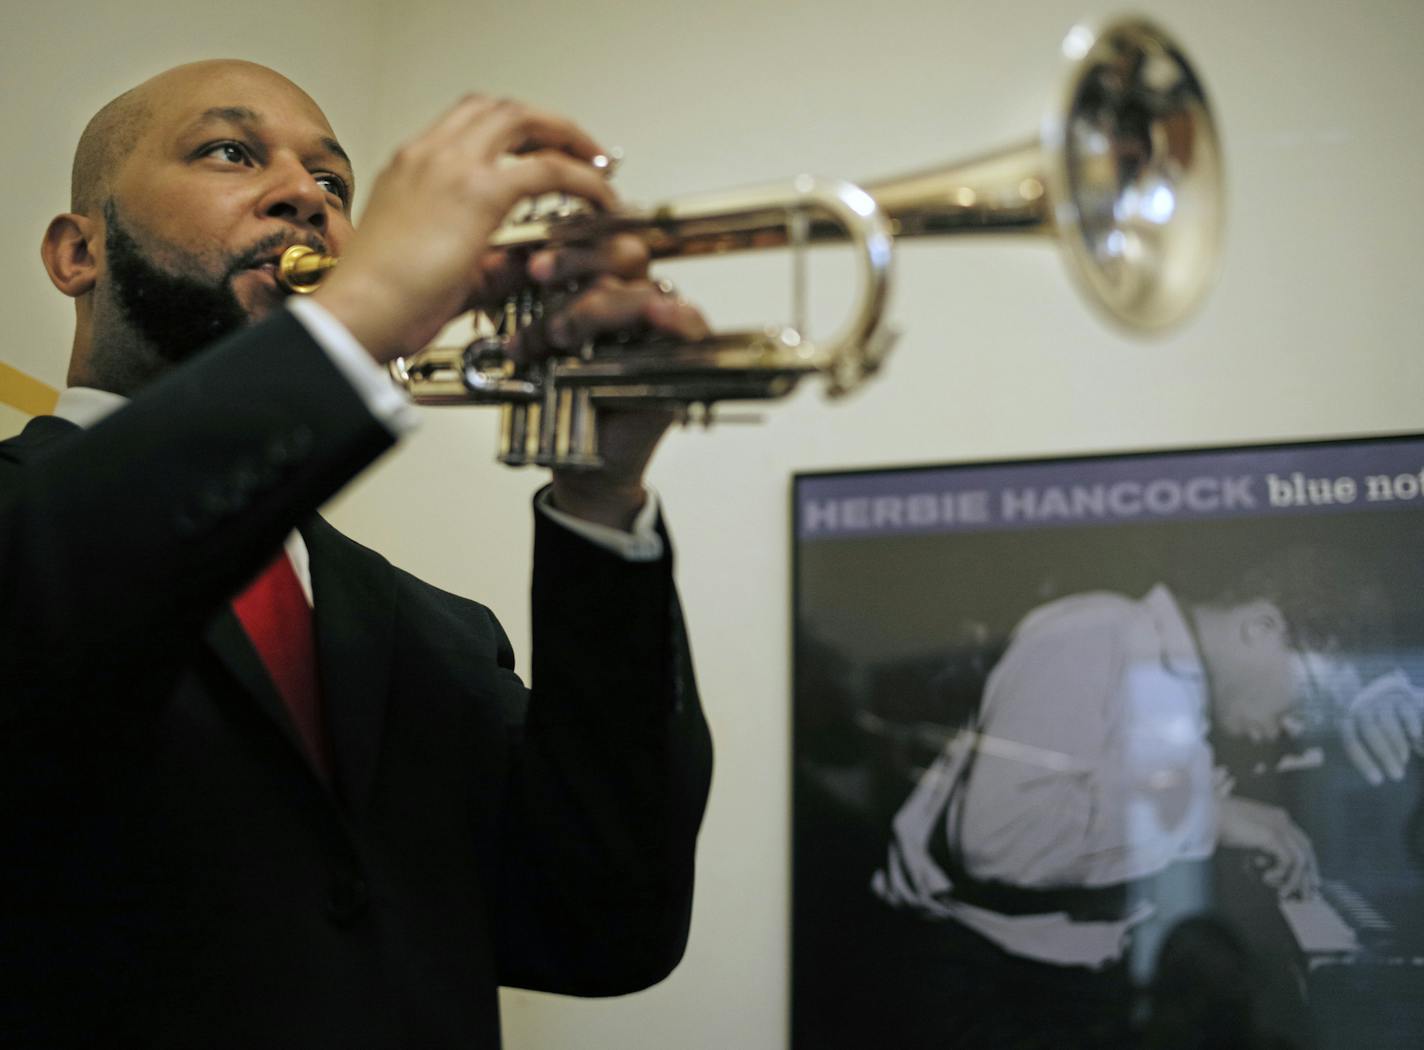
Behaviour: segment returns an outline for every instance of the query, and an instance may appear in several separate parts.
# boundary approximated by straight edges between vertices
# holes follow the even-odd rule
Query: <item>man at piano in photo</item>
[[[1112,593],[1081,593],[1040,606],[1021,621],[986,684],[974,731],[953,738],[894,817],[887,861],[871,882],[876,895],[946,943],[941,957],[965,979],[963,1002],[1017,1004],[1003,1016],[1032,1032],[1038,1006],[1058,1017],[1103,993],[1103,1009],[1128,993],[1128,964],[1139,983],[1150,974],[1160,937],[1176,918],[1210,906],[1210,875],[1203,864],[1221,846],[1251,851],[1263,858],[1262,879],[1284,898],[1316,893],[1319,875],[1312,843],[1284,808],[1240,795],[1214,756],[1214,742],[1233,739],[1266,743],[1285,733],[1314,692],[1313,665],[1373,626],[1374,592],[1310,550],[1287,550],[1204,598],[1190,599],[1160,583],[1139,599]],[[1061,994],[1032,995],[1005,973],[1058,988]]]
[[[411,428],[413,408],[387,380],[383,364],[421,349],[451,318],[527,287],[578,288],[515,348],[527,359],[608,334],[704,335],[701,315],[648,280],[646,250],[627,238],[524,257],[487,250],[490,237],[518,201],[557,192],[614,207],[593,139],[569,120],[509,101],[467,96],[406,145],[375,181],[359,232],[353,225],[354,173],[320,108],[288,79],[252,63],[215,60],[171,69],[110,102],[87,125],[74,158],[71,207],[48,224],[41,251],[50,279],[76,306],[69,384],[53,417],[39,417],[0,450],[0,1045],[32,1047],[497,1047],[499,983],[584,995],[622,994],[660,980],[680,959],[688,929],[694,845],[710,775],[710,753],[672,580],[669,542],[642,474],[668,417],[629,410],[603,419],[603,471],[557,475],[535,501],[533,692],[521,685],[506,635],[489,609],[417,581],[322,522],[315,510]],[[309,300],[284,302],[273,263],[293,243],[341,255],[341,266]]]

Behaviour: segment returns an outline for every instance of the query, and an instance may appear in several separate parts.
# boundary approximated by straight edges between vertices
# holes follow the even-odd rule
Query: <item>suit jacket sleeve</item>
[[[671,543],[658,563],[630,563],[536,514],[536,551],[532,598],[534,618],[533,690],[518,733],[503,820],[504,841],[496,916],[502,983],[582,995],[620,994],[655,983],[677,965],[686,941],[692,897],[694,845],[710,782],[711,748],[693,677],[680,606],[673,586]]]
[[[292,528],[393,442],[297,320],[283,312],[204,351],[96,426],[29,449],[22,438],[0,448],[0,726],[106,715],[100,698],[163,697],[166,652],[183,656],[216,610],[260,569]]]

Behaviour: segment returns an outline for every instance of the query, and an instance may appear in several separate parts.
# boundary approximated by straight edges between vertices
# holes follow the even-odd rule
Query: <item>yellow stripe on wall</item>
[[[0,361],[0,404],[8,405],[28,415],[42,415],[52,411],[57,401],[59,391]]]

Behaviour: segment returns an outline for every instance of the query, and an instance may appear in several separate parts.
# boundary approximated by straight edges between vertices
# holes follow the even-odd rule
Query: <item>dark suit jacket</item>
[[[87,432],[45,417],[0,447],[0,1045],[389,1048],[498,1046],[498,983],[587,995],[620,994],[660,980],[680,958],[688,924],[694,844],[710,773],[710,747],[690,673],[669,563],[630,564],[539,517],[535,529],[533,693],[516,678],[508,638],[488,609],[419,582],[316,518],[313,510],[391,442],[299,324],[283,314],[214,347]],[[280,701],[227,604],[299,523],[310,550],[320,668],[336,770],[330,787],[309,766]]]

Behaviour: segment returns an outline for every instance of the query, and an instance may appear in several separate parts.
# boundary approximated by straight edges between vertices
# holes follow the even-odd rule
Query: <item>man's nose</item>
[[[323,231],[327,223],[327,193],[301,162],[295,158],[278,156],[273,159],[268,170],[269,184],[259,204],[259,211],[263,216],[278,218],[308,226],[317,231]]]

